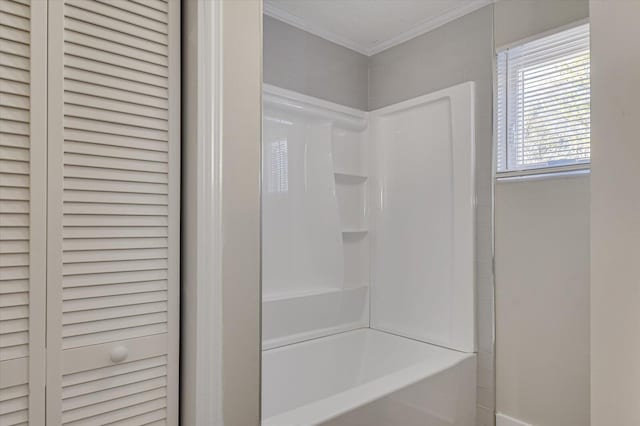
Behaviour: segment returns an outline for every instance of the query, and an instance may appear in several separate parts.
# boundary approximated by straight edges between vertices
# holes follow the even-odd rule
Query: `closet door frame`
[[[184,111],[183,153],[187,166],[183,171],[183,248],[182,292],[184,303],[190,308],[182,313],[181,357],[184,361],[181,376],[181,424],[197,426],[260,425],[261,359],[260,215],[262,95],[262,1],[221,1],[188,1],[184,3]]]

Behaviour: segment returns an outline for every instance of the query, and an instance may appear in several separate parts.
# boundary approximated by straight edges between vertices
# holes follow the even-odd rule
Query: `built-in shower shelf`
[[[343,235],[346,234],[358,234],[367,233],[368,231],[368,229],[364,228],[346,228],[342,230]]]
[[[349,183],[353,183],[362,182],[368,179],[368,176],[363,174],[340,171],[335,171],[334,173],[336,180],[345,182]]]
[[[326,287],[314,288],[310,287],[293,290],[278,291],[267,293],[263,293],[262,298],[262,302],[269,302],[306,297],[320,296],[325,294],[329,294],[342,291],[342,286],[337,286],[335,287]]]
[[[354,285],[345,284],[335,288],[325,288],[314,291],[292,292],[286,292],[263,297],[262,324],[263,349],[267,349],[338,333],[357,328],[367,327],[369,323],[368,310],[368,285]]]

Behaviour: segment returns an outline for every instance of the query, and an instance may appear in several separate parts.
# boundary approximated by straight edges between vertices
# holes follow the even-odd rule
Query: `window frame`
[[[508,50],[517,47],[582,26],[590,24],[590,20],[587,18],[568,24],[496,47],[494,54],[494,106],[493,110],[494,114],[494,131],[493,174],[497,180],[505,179],[514,180],[544,177],[589,174],[591,167],[591,155],[588,161],[572,164],[524,168],[500,171],[498,158],[499,150],[504,149],[508,143],[508,136],[505,136],[505,147],[501,146],[499,136],[501,132],[508,132],[508,126],[500,127],[498,115],[499,102],[503,101],[499,97],[500,84],[499,65],[499,55]],[[508,111],[505,111],[505,121],[508,121]],[[508,97],[508,91],[503,95]],[[505,92],[509,89],[505,87]]]

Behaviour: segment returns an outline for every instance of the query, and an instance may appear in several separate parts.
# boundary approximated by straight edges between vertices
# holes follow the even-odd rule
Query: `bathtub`
[[[305,426],[321,424],[327,426],[470,426],[475,425],[476,355],[451,350],[368,328],[364,328],[277,348],[263,351],[262,396],[263,426]]]

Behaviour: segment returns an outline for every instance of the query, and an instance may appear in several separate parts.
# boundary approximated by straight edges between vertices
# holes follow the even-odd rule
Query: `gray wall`
[[[492,147],[493,63],[494,52],[493,31],[493,6],[488,6],[411,40],[370,57],[369,109],[375,109],[467,81],[476,81],[476,174],[478,202],[477,211],[477,239],[476,244],[477,264],[479,368],[478,373],[478,425],[493,425],[494,400],[493,309],[492,248]]]
[[[356,52],[323,39],[265,15],[264,24],[263,79],[265,83],[288,89],[340,104],[367,111],[368,76],[368,57]]]
[[[495,5],[495,43],[498,48],[562,26],[577,20],[588,18],[589,14],[589,0],[500,0]]]
[[[640,1],[595,1],[591,0],[592,96],[592,108],[591,247],[591,372],[592,376],[591,421],[592,426],[627,425],[640,425],[640,145],[638,130],[640,87],[638,77],[640,73]]]
[[[491,126],[491,108],[486,109],[486,105],[491,105],[493,49],[492,22],[492,7],[486,7],[482,9],[371,57],[370,64],[369,110],[376,109],[466,81],[475,81],[478,85],[478,105],[483,106],[484,116],[482,133],[486,135]]]
[[[589,266],[589,177],[583,177],[497,182],[495,193],[496,326],[496,381],[497,395],[496,408],[498,412],[533,424],[556,426],[580,426],[589,424]],[[588,17],[588,0],[503,0],[495,3],[495,43],[498,48]],[[533,256],[536,265],[526,265]]]
[[[497,411],[534,425],[557,426],[583,426],[589,424],[589,176],[583,176],[516,181],[499,181],[495,185],[496,324]]]

